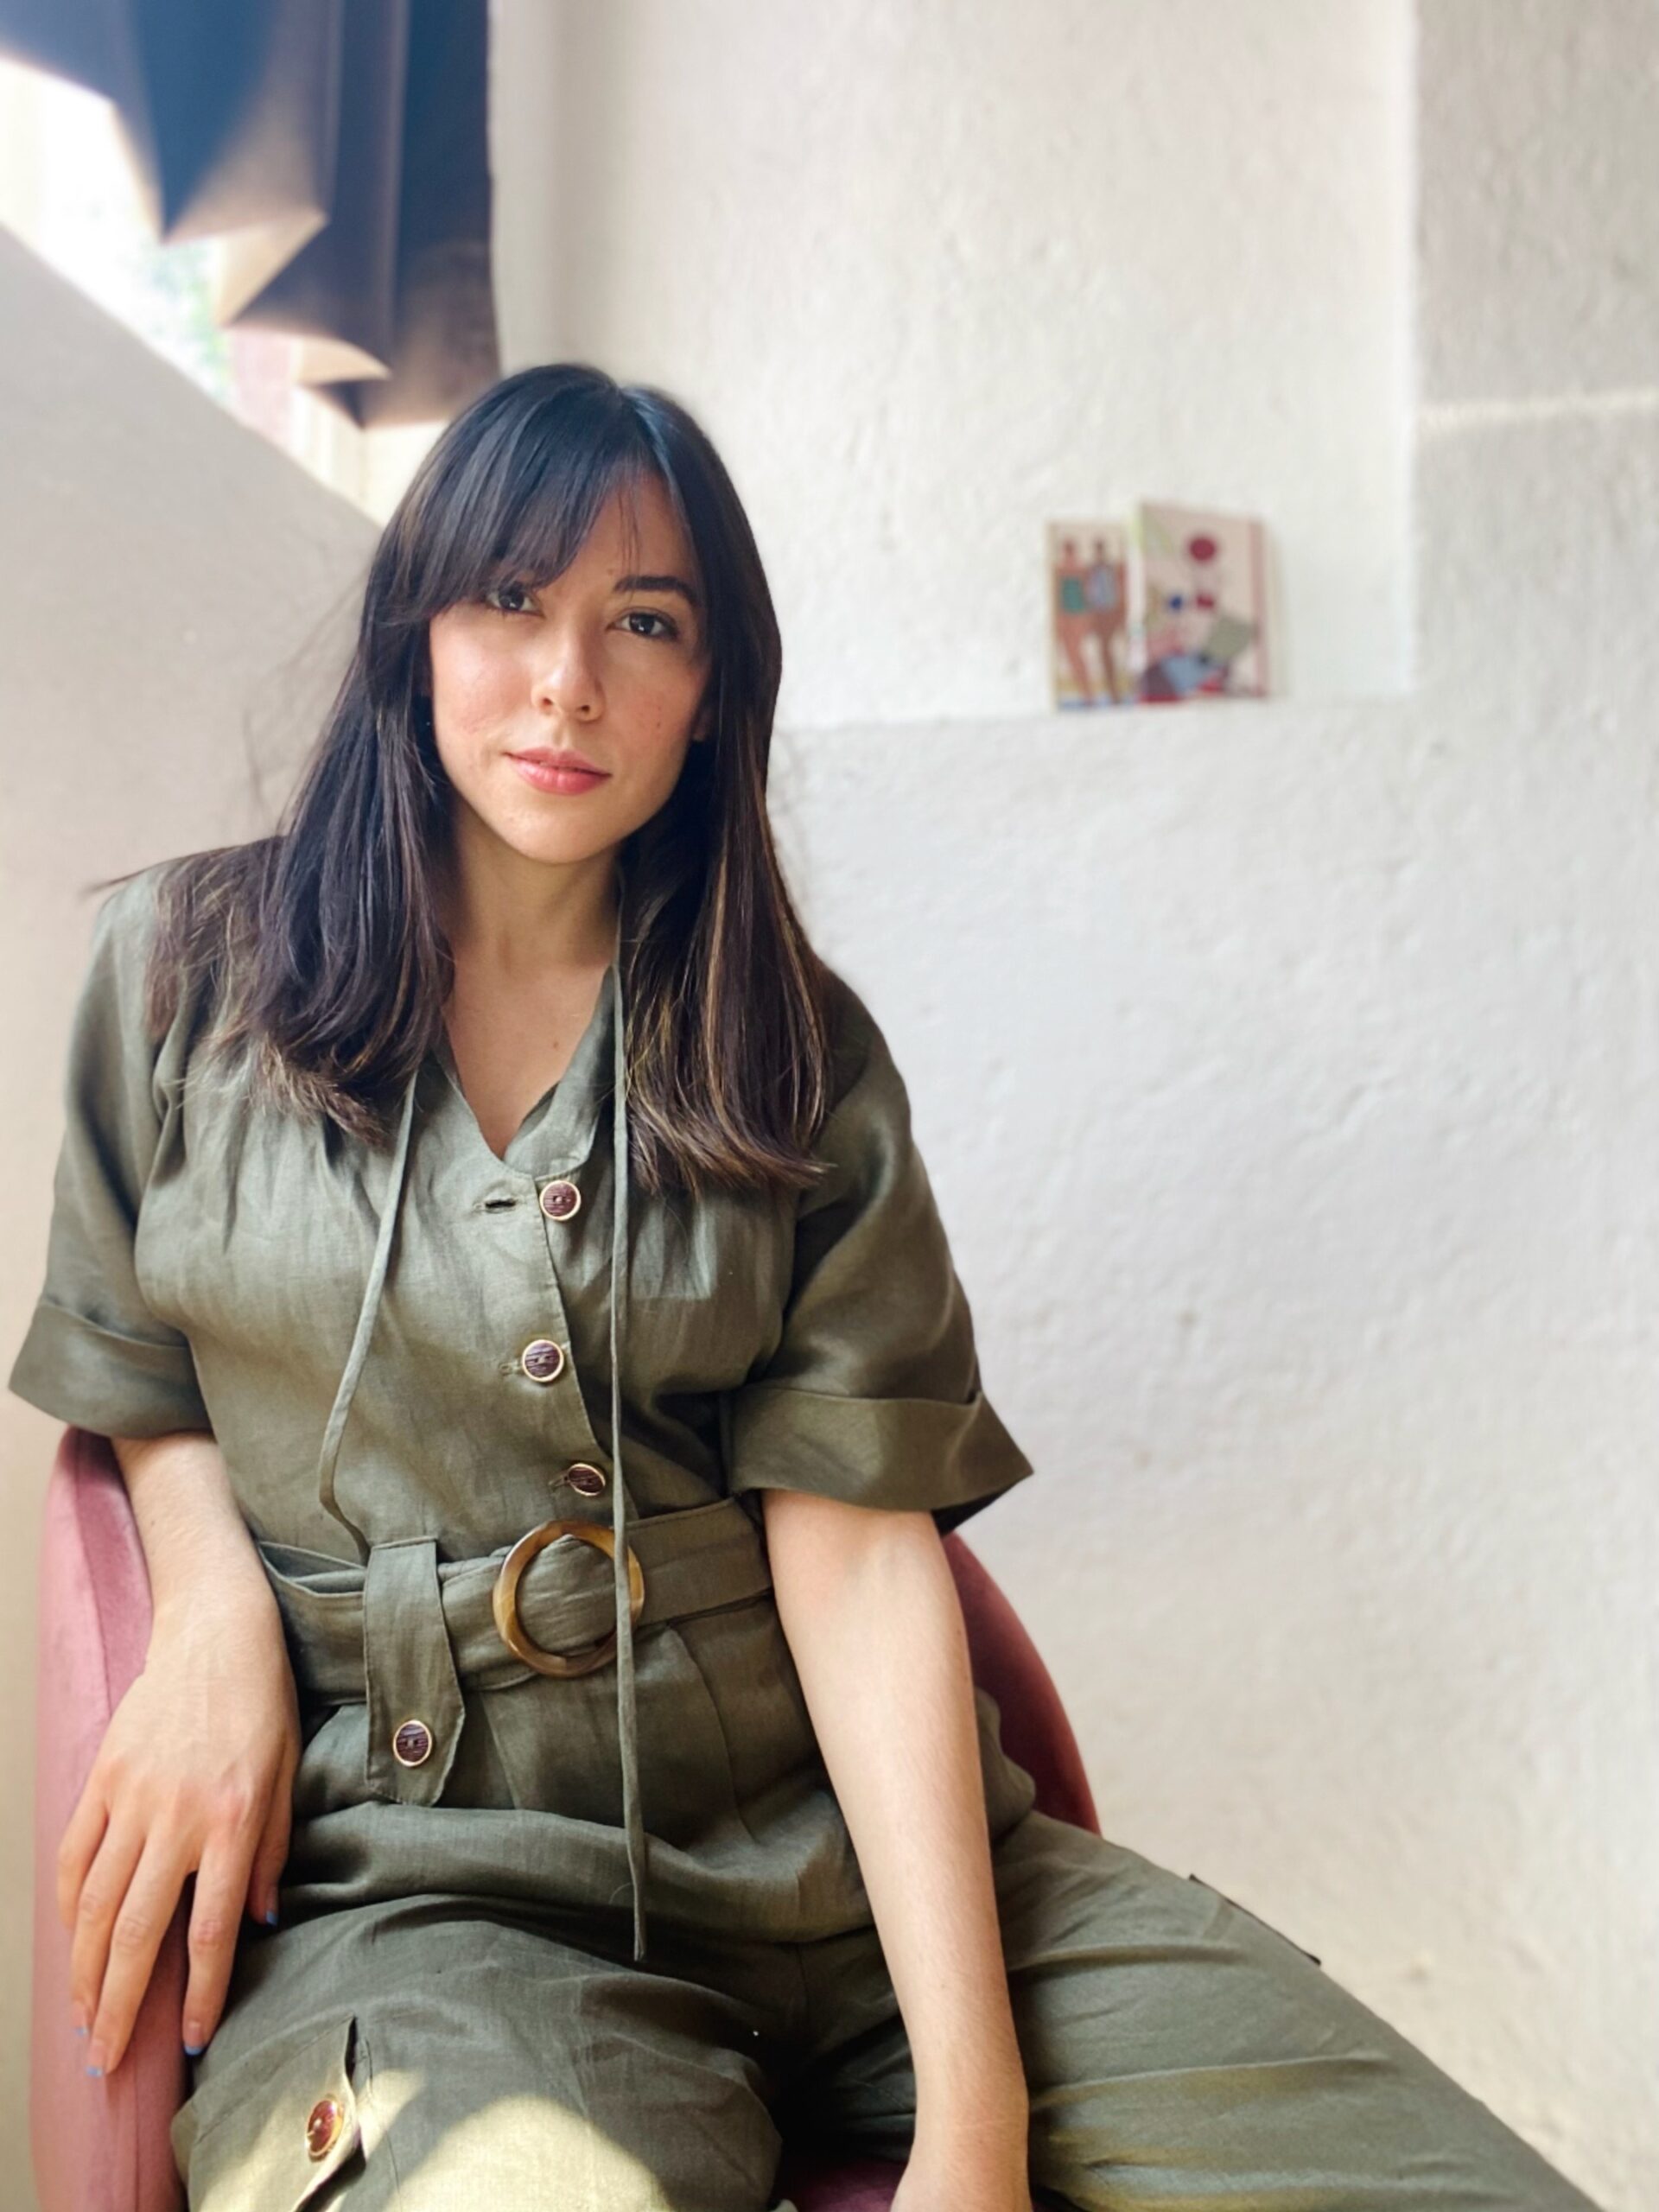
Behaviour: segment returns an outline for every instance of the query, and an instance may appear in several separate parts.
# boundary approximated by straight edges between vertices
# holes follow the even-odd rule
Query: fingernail
[[[184,2049],[189,2056],[194,2056],[200,2055],[205,2047],[205,2043],[191,2043],[188,2041],[184,2044]]]
[[[103,2075],[106,2056],[105,2047],[99,2042],[93,2044],[85,2069],[90,2075]]]
[[[265,1918],[267,1924],[274,1927],[278,1924],[278,1914],[277,1910],[274,1905],[266,1912]]]

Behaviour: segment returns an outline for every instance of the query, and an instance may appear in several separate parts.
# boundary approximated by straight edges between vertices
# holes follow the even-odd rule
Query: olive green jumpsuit
[[[910,2050],[855,1859],[771,1592],[759,1491],[788,1487],[961,1522],[1033,1471],[982,1393],[969,1310],[910,1124],[906,1090],[869,1009],[836,977],[836,1102],[816,1147],[830,1173],[803,1196],[648,1197],[627,1188],[620,963],[613,960],[573,1060],[496,1155],[440,1046],[409,1083],[390,1152],[247,1103],[240,1067],[207,1067],[199,994],[155,1039],[142,1018],[158,862],[105,896],[73,1028],[45,1283],[9,1387],[51,1414],[105,1435],[211,1428],[281,1608],[299,1688],[303,1744],[278,1928],[243,1929],[226,2006],[172,2130],[192,2212],[766,2212],[784,2133],[903,2159],[915,2120]],[[1001,1750],[995,1702],[975,1693],[1007,1979],[1030,2095],[1030,2177],[1039,2199],[1081,2207],[1339,2212],[1387,2207],[1566,2212],[1590,2200],[1291,1942],[1206,1884],[1034,1809],[1033,1779]],[[550,1519],[578,1530],[522,1546]]]

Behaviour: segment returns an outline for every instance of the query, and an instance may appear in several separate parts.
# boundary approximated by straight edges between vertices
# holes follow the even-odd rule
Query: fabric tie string
[[[632,1621],[627,1568],[620,1379],[621,1310],[627,1295],[629,1158],[621,925],[620,914],[613,966],[613,1243],[610,1281],[611,1452],[613,1463],[613,1554],[616,1630],[617,1713],[623,1784],[624,1816],[633,1906],[633,1954],[636,1963],[645,1957],[645,1891],[647,1872],[647,1844],[639,1795]]]

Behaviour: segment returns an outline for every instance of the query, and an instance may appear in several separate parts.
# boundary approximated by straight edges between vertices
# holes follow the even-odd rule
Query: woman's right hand
[[[187,1876],[196,1874],[188,1936],[189,1965],[181,2026],[187,2047],[203,2046],[219,2023],[245,1908],[260,1922],[275,1918],[279,1875],[289,1853],[292,1785],[302,1751],[296,1688],[276,1601],[268,1586],[239,1577],[230,1590],[193,1593],[190,1604],[156,1616],[144,1667],[116,1708],[60,1847],[56,1868],[60,1916],[73,1934],[69,1996],[75,2025],[90,2024],[86,2064],[108,2075],[120,2061]]]

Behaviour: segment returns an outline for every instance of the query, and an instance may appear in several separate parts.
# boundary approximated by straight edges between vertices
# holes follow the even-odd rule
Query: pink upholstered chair
[[[178,2030],[187,1974],[185,1903],[169,1928],[126,2054],[105,2081],[84,2073],[84,2041],[71,2034],[67,2008],[69,1937],[55,1911],[55,1852],[114,1709],[143,1663],[151,1621],[144,1558],[122,1475],[106,1439],[72,1426],[63,1431],[47,1491],[39,1577],[31,2142],[41,2212],[180,2212],[184,2201],[170,2147],[169,2124],[190,2085]],[[1033,1775],[1041,1810],[1096,1830],[1096,1815],[1076,1744],[1050,1676],[1011,1606],[958,1534],[944,1539],[963,1608],[976,1679],[999,1704],[1004,1746]],[[887,2212],[902,2168],[889,2160],[796,2158],[786,2147],[777,2188],[805,2212]]]

